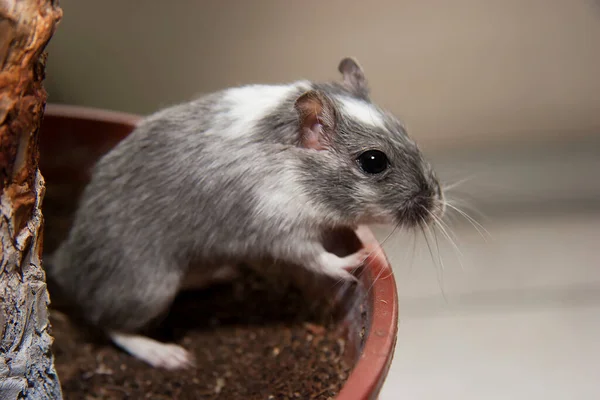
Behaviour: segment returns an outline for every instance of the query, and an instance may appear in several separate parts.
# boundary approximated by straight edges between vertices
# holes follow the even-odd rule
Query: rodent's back
[[[90,224],[104,225],[108,236],[115,230],[115,236],[127,235],[135,238],[141,228],[156,241],[173,242],[176,238],[167,238],[170,233],[201,223],[211,225],[205,218],[214,218],[216,222],[239,212],[249,213],[254,192],[259,180],[264,180],[270,169],[286,167],[274,159],[281,156],[274,151],[275,143],[267,143],[257,123],[289,96],[293,97],[297,90],[295,86],[257,86],[232,89],[213,94],[192,102],[175,106],[148,117],[126,138],[100,160],[94,169],[92,178],[83,195],[72,239],[87,234],[76,230],[78,226],[91,230]],[[154,247],[151,238],[144,238],[142,245]]]

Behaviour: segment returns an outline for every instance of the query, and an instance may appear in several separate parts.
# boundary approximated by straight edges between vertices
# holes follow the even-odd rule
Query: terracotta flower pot
[[[95,109],[58,105],[47,105],[40,138],[40,167],[47,184],[47,189],[44,204],[52,207],[53,215],[46,215],[46,226],[52,226],[52,234],[45,237],[45,251],[51,252],[63,238],[68,230],[71,215],[81,191],[88,180],[90,169],[97,159],[129,134],[139,120],[139,116]],[[362,245],[373,251],[360,278],[367,289],[366,294],[352,304],[346,322],[348,326],[347,341],[354,350],[351,355],[354,365],[351,374],[338,395],[338,400],[351,400],[376,399],[388,372],[394,351],[397,333],[398,307],[395,281],[386,257],[369,229],[361,226],[358,235]]]

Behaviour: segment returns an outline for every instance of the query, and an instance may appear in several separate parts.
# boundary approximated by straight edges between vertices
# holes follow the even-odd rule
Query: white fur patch
[[[385,124],[382,116],[379,110],[369,103],[356,99],[348,97],[339,97],[342,107],[342,111],[350,117],[365,125],[368,125],[379,128],[385,128]]]
[[[292,219],[302,213],[308,202],[298,185],[298,180],[293,170],[290,166],[282,166],[280,173],[273,177],[266,177],[262,183],[257,189],[257,195],[260,197],[258,213],[275,218],[279,216],[284,215],[288,218]]]
[[[163,368],[171,370],[188,368],[194,365],[194,361],[193,356],[180,346],[174,344],[162,343],[144,336],[132,334],[128,334],[116,332],[110,332],[109,335],[112,339],[113,343],[135,357],[157,368]]]
[[[300,81],[289,85],[250,85],[226,90],[223,101],[229,105],[229,110],[226,116],[227,120],[234,121],[227,130],[227,137],[236,138],[242,136],[248,132],[256,122],[267,116],[280,106],[284,100],[301,87],[309,88],[309,82]]]
[[[297,170],[300,166],[296,165],[293,160],[282,162],[278,173],[271,176],[265,176],[263,182],[256,187],[256,194],[258,198],[258,204],[257,213],[276,224],[281,222],[287,226],[293,221],[311,221],[320,220],[326,211],[318,204],[311,200],[299,182],[299,178]]]

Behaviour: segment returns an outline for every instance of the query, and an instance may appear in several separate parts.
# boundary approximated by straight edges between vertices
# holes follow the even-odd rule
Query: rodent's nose
[[[430,190],[430,195],[432,198],[431,212],[435,214],[436,217],[441,218],[445,213],[446,207],[446,203],[444,194],[442,186],[439,181],[434,171],[430,168],[428,171],[428,179]]]
[[[428,188],[423,188],[416,193],[408,198],[398,215],[400,223],[410,226],[416,226],[429,223],[433,218],[433,209],[435,192]]]
[[[423,189],[412,197],[411,202],[414,208],[422,209],[427,216],[432,209],[434,202],[435,192],[429,189]]]

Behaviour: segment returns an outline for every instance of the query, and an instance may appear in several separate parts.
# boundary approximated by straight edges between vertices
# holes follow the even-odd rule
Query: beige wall
[[[51,100],[142,113],[186,99],[199,93],[250,82],[283,82],[303,78],[322,80],[337,77],[336,66],[341,57],[351,55],[358,57],[370,78],[374,99],[403,117],[416,139],[429,144],[455,143],[466,135],[473,139],[510,138],[535,139],[536,134],[568,137],[577,133],[595,133],[600,126],[600,5],[593,0],[511,0],[297,1],[269,0],[243,1],[145,0],[60,0],[65,12],[63,21],[49,48],[48,85]]]

